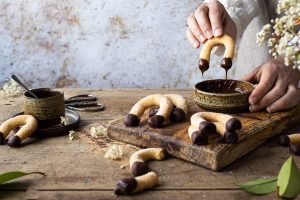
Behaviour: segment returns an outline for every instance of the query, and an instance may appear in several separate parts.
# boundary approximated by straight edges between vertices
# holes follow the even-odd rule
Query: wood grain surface
[[[185,122],[175,124],[168,123],[162,128],[152,128],[147,124],[148,116],[148,111],[142,116],[139,126],[135,127],[127,127],[123,124],[124,118],[119,119],[112,122],[110,124],[107,131],[110,138],[143,147],[162,147],[172,156],[203,166],[216,171],[223,168],[239,158],[253,150],[257,147],[265,142],[272,137],[278,134],[281,134],[290,128],[300,123],[300,104],[295,108],[291,110],[283,112],[279,112],[271,114],[263,111],[254,113],[244,112],[246,113],[230,114],[239,119],[242,123],[243,128],[238,132],[239,138],[239,142],[232,144],[226,144],[221,141],[221,137],[218,135],[209,135],[209,144],[200,146],[192,144],[187,132],[190,125],[190,116],[195,113],[202,111],[194,102],[191,95],[188,96],[186,96],[190,108],[189,115],[185,121]]]
[[[277,176],[280,168],[284,161],[291,155],[286,147],[279,146],[274,139],[257,148],[252,152],[232,163],[220,172],[215,172],[186,161],[172,157],[164,161],[155,161],[148,163],[149,167],[159,175],[159,184],[151,190],[130,197],[117,197],[113,193],[117,180],[131,175],[128,166],[121,169],[120,166],[129,160],[112,161],[104,158],[105,151],[98,151],[95,146],[101,147],[106,141],[93,139],[96,144],[91,144],[81,140],[70,141],[67,135],[39,140],[27,140],[26,145],[19,149],[11,148],[6,145],[0,145],[0,173],[19,170],[27,172],[38,171],[44,172],[47,176],[43,177],[36,175],[28,176],[0,186],[0,199],[82,199],[172,199],[176,200],[187,199],[206,199],[210,200],[233,199],[239,200],[250,199],[263,199],[272,200],[277,198],[275,192],[265,196],[253,196],[240,189],[236,184],[241,183],[257,178]],[[110,90],[72,88],[64,89],[66,98],[74,95],[90,93],[97,96],[100,102],[106,104],[106,109],[102,112],[91,113],[79,112],[81,116],[81,132],[89,132],[89,126],[102,124],[107,125],[109,121],[123,117],[127,114],[134,103],[144,96],[155,93],[176,93],[188,96],[192,94],[192,89],[178,89],[174,90],[166,89],[157,90],[149,89],[126,89]],[[0,123],[18,112],[22,111],[22,96],[0,99]],[[287,133],[300,132],[300,126],[297,125]],[[300,166],[300,157],[294,156],[296,165]]]

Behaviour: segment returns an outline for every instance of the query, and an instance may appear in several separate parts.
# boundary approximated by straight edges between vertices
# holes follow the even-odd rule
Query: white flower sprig
[[[266,24],[262,29],[257,35],[257,40],[256,42],[260,45],[267,40],[267,44],[269,48],[269,53],[276,59],[279,55],[284,57],[284,61],[285,65],[290,66],[300,71],[300,0],[279,0],[277,7],[277,13],[279,17],[274,20],[271,20],[271,24]]]

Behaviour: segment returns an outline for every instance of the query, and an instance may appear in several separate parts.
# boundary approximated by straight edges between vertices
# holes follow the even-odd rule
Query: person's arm
[[[253,18],[259,15],[261,10],[265,7],[262,0],[219,0],[227,11],[229,15],[234,22],[237,28],[237,38],[241,37],[244,31],[249,24]],[[208,2],[212,0],[210,0],[205,0],[205,2]]]

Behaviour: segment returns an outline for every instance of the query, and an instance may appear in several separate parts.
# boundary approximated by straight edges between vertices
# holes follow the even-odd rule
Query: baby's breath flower
[[[104,156],[106,158],[114,160],[120,160],[122,158],[123,154],[123,149],[121,145],[118,145],[114,144],[110,146]]]
[[[262,29],[257,35],[256,41],[260,46],[266,40],[269,48],[269,52],[272,56],[272,57],[276,58],[280,55],[284,56],[284,61],[285,65],[291,65],[295,69],[300,70],[300,34],[299,30],[300,22],[300,0],[279,0],[276,11],[280,17],[271,20],[271,24],[266,24]]]
[[[79,132],[76,132],[72,130],[70,130],[69,133],[69,138],[71,141],[79,138]]]
[[[16,96],[22,94],[23,90],[19,85],[20,84],[16,83],[13,79],[8,80],[5,84],[4,84],[2,89],[0,91],[0,96],[3,97],[9,97]]]

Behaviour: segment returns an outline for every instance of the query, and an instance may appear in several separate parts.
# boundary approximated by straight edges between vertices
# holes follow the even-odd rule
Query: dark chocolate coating
[[[119,180],[117,183],[117,187],[114,191],[115,194],[118,195],[127,195],[131,193],[137,186],[137,182],[136,179],[131,177],[132,178],[127,178]]]
[[[226,131],[224,135],[224,138],[223,139],[225,143],[234,143],[238,141],[238,134],[234,132],[228,132]]]
[[[173,109],[169,118],[170,120],[171,121],[175,123],[176,123],[180,122],[184,120],[186,116],[184,111],[180,108],[173,108]]]
[[[290,152],[296,155],[300,156],[300,143],[296,143],[298,144],[291,144],[289,147]]]
[[[150,117],[154,116],[158,111],[160,109],[156,107],[152,107],[149,111],[149,117]]]
[[[226,57],[222,59],[221,62],[221,67],[225,69],[226,71],[231,68],[232,64],[232,59],[230,58],[226,58]]]
[[[148,125],[154,128],[161,128],[163,125],[163,123],[165,119],[163,116],[157,115],[156,115],[152,116],[152,117],[148,119]]]
[[[242,128],[242,124],[241,124],[240,120],[239,120],[235,118],[233,118],[229,119],[226,123],[226,130],[229,132],[235,132],[233,131],[238,130]]]
[[[132,174],[135,178],[135,176],[140,176],[146,174],[149,170],[149,169],[146,163],[144,162],[134,162],[132,165],[131,170]]]
[[[192,143],[198,145],[204,145],[208,144],[208,137],[206,133],[198,131],[196,131],[192,133]]]
[[[198,65],[199,69],[201,70],[202,74],[202,76],[204,72],[209,69],[209,64],[208,60],[204,59],[200,59]]]
[[[5,138],[3,133],[1,131],[0,134],[0,145],[4,144],[5,142]]]
[[[290,140],[288,136],[286,135],[281,135],[277,138],[277,141],[280,145],[284,146],[288,146],[290,144]]]
[[[129,114],[125,117],[124,121],[124,125],[128,127],[133,127],[138,125],[140,121],[139,117],[135,115],[131,114]]]
[[[199,126],[199,131],[202,133],[208,134],[212,134],[216,133],[216,128],[215,124],[214,124],[210,122],[204,121],[200,123]]]
[[[211,93],[219,93],[223,94],[238,93],[244,93],[249,91],[236,83],[238,82],[234,80],[226,80],[220,79],[222,80],[209,80],[198,83],[195,87],[199,90],[200,90]]]
[[[8,139],[8,144],[7,142],[8,146],[17,148],[21,146],[21,140],[18,136],[14,135],[15,136],[10,136]]]

